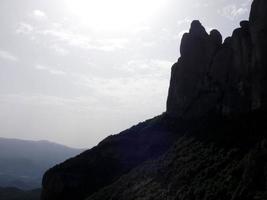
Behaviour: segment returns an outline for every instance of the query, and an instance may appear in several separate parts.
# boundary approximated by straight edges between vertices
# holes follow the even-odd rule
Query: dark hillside
[[[126,175],[122,176],[119,180],[89,197],[87,200],[108,200],[112,199],[121,200],[151,199],[155,200],[170,199],[179,199],[183,200],[194,199],[238,200],[267,199],[267,193],[266,189],[267,179],[266,175],[267,159],[267,139],[266,135],[267,125],[263,119],[267,119],[267,113],[254,112],[253,115],[253,120],[247,115],[236,118],[222,120],[214,122],[213,126],[207,127],[194,133],[194,135],[188,134],[179,138],[175,144],[166,154],[155,160],[146,162],[142,165],[134,169]],[[250,124],[243,123],[249,120]],[[239,134],[236,134],[237,130]],[[252,132],[257,134],[251,134]]]

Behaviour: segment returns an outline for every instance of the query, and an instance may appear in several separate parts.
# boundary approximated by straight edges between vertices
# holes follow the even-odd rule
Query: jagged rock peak
[[[249,29],[249,21],[245,20],[244,20],[240,22],[240,27],[247,30]]]
[[[249,21],[240,21],[240,27],[233,31],[233,35],[225,39],[222,45],[222,37],[219,31],[213,29],[208,36],[204,28],[199,21],[195,20],[191,23],[190,31],[183,36],[180,49],[181,55],[177,63],[173,64],[167,106],[167,112],[170,116],[189,119],[196,118],[209,114],[234,115],[249,112],[252,110],[265,108],[267,104],[267,43],[266,39],[267,31],[267,0],[254,0],[252,7]]]
[[[209,35],[208,34],[206,31],[205,27],[203,26],[199,20],[193,20],[191,23],[190,29],[189,30],[189,34],[194,37],[199,37],[203,39],[205,38],[206,39],[210,36],[213,41],[218,44],[221,44],[222,42],[222,37],[221,33],[217,30],[215,29],[211,30]]]
[[[205,109],[211,105],[211,102],[207,101],[204,93],[210,92],[212,93],[215,88],[211,88],[208,75],[215,55],[222,45],[222,37],[219,31],[215,30],[212,30],[209,35],[199,21],[195,20],[191,23],[191,25],[189,33],[185,33],[182,38],[180,50],[181,56],[178,61],[178,62],[173,65],[172,70],[171,79],[167,104],[167,113],[172,116],[190,118],[202,115]],[[219,96],[211,94],[213,100],[215,104],[215,99]]]
[[[205,29],[200,22],[201,21],[195,20],[193,22],[192,20],[191,26],[189,32],[191,34],[195,36],[198,36],[203,37],[207,36],[207,33]]]
[[[212,40],[219,45],[223,44],[222,43],[222,36],[220,32],[218,30],[214,29],[212,30],[211,30],[210,34],[211,40]]]

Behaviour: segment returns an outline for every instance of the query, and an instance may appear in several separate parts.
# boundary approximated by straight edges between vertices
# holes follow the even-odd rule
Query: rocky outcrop
[[[207,34],[205,30],[198,21],[193,21],[189,32],[184,35],[181,42],[181,56],[178,61],[173,65],[167,105],[167,113],[173,117],[189,119],[196,118],[213,113],[228,115],[239,114],[249,112],[257,109],[266,107],[266,79],[267,53],[266,28],[267,30],[266,19],[267,15],[265,11],[267,7],[265,0],[257,0],[253,2],[250,21],[242,21],[239,28],[234,31],[232,36],[225,39],[224,43],[221,45],[221,37],[219,32],[214,30]]]
[[[180,52],[181,56],[172,68],[166,113],[131,128],[119,134],[107,138],[95,147],[48,170],[43,177],[43,183],[42,200],[81,200],[85,198],[97,200],[114,199],[119,200],[142,199],[229,199],[235,200],[246,199],[261,199],[266,196],[267,175],[266,152],[266,127],[267,85],[266,81],[267,75],[267,0],[254,0],[249,21],[242,21],[239,28],[234,30],[233,34],[222,42],[222,36],[217,30],[213,30],[208,34],[200,22],[196,20],[192,22],[189,32],[184,35],[181,42]],[[149,160],[153,160],[148,163],[142,164]],[[164,155],[170,147],[168,153]],[[176,142],[175,146],[171,147]]]
[[[252,53],[252,62],[253,72],[252,78],[253,84],[252,84],[254,99],[254,106],[261,107],[259,106],[266,107],[267,97],[267,57],[266,59],[267,53],[267,19],[266,21],[267,15],[266,11],[267,7],[267,2],[263,0],[255,0],[252,4],[250,17],[249,20],[249,26],[251,38],[252,46],[253,46]]]
[[[219,95],[216,91],[215,85],[211,85],[208,75],[216,52],[221,48],[222,35],[216,30],[211,31],[210,35],[207,34],[204,28],[199,21],[193,21],[189,33],[184,34],[181,43],[180,52],[181,56],[176,64],[174,64],[172,68],[170,88],[167,103],[167,113],[172,116],[186,118],[196,118],[204,114],[207,110],[214,109],[209,106],[213,106],[219,97]]]

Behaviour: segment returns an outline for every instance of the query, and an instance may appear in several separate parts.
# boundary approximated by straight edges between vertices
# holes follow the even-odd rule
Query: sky
[[[17,138],[35,140],[47,140],[79,148],[90,148],[109,135],[118,133],[140,122],[160,114],[165,111],[171,68],[172,64],[178,60],[180,40],[183,34],[189,30],[191,20],[198,19],[205,26],[207,31],[218,29],[222,34],[224,38],[231,35],[234,28],[238,27],[241,20],[248,19],[251,0],[101,0],[0,0],[0,137]]]

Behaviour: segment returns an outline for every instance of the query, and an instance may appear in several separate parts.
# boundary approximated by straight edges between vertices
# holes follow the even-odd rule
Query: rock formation
[[[239,28],[234,31],[231,37],[226,38],[223,44],[221,44],[221,34],[216,30],[212,30],[209,35],[198,21],[193,21],[189,33],[184,34],[181,43],[181,56],[178,61],[173,66],[167,106],[167,113],[175,117],[191,119],[196,118],[213,113],[228,115],[246,113],[266,106],[266,67],[267,65],[265,56],[267,51],[266,39],[266,19],[267,15],[263,8],[267,9],[266,1],[254,1],[249,21],[242,21]]]
[[[193,21],[189,31],[182,38],[180,50],[181,56],[172,68],[166,113],[131,128],[119,134],[107,138],[95,147],[48,170],[43,179],[43,185],[42,200],[82,200],[88,196],[88,200],[106,200],[110,199],[123,200],[146,199],[199,199],[230,199],[235,200],[266,199],[267,172],[266,127],[267,85],[267,0],[254,0],[251,11],[249,21],[242,21],[239,28],[234,31],[231,37],[226,38],[222,44],[222,36],[217,30],[213,30],[208,34],[199,21]]]

